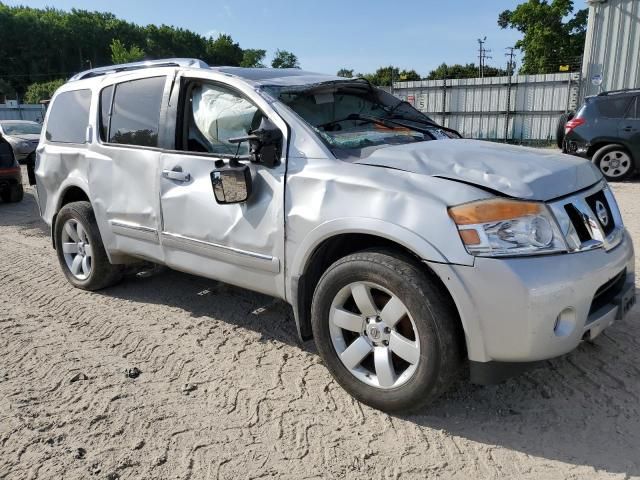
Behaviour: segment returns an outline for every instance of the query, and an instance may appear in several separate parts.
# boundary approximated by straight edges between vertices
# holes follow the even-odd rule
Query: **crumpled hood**
[[[544,201],[568,194],[592,185],[602,179],[602,175],[590,161],[548,150],[520,147],[478,140],[443,140],[416,143],[382,148],[375,151],[369,156],[354,163],[398,169],[419,174],[441,177],[473,184],[516,198]]]

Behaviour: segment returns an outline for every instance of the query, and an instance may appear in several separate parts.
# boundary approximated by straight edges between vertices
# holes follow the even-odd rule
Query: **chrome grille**
[[[550,203],[549,205],[567,242],[568,250],[574,252],[589,250],[602,247],[608,250],[618,245],[624,236],[624,228],[622,220],[617,204],[613,195],[606,183],[602,182],[587,190]]]

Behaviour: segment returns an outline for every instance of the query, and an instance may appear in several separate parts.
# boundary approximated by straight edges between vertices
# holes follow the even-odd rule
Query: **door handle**
[[[624,130],[622,131],[629,132],[633,131],[633,127],[632,126],[628,126],[622,129]]]
[[[179,170],[162,170],[162,177],[175,181],[180,182],[186,182],[190,181],[191,177],[189,173],[183,172]]]

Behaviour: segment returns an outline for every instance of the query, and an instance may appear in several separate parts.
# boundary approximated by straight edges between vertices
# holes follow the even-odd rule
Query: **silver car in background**
[[[466,370],[473,382],[485,384],[501,380],[542,360],[569,353],[584,339],[592,339],[613,322],[624,317],[635,301],[633,246],[612,193],[599,171],[589,161],[557,153],[464,139],[398,99],[360,79],[347,79],[295,70],[211,68],[197,60],[176,59],[99,68],[78,74],[54,94],[37,153],[36,171],[38,200],[43,218],[51,226],[54,246],[66,279],[79,288],[97,291],[122,279],[123,266],[142,259],[278,297],[291,304],[300,338],[314,339],[321,357],[337,381],[357,399],[387,412],[417,409],[433,400]]]
[[[23,120],[0,120],[0,134],[9,142],[12,147],[16,160],[21,163],[25,161],[29,155],[35,151],[38,145],[42,129],[42,125],[36,122]]]

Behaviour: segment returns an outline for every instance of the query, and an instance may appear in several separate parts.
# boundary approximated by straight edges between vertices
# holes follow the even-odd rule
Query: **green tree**
[[[142,60],[145,56],[145,52],[137,46],[133,44],[130,48],[126,48],[124,44],[118,39],[113,39],[110,46],[111,50],[111,60],[113,64],[120,64],[138,61]]]
[[[9,47],[0,49],[0,77],[11,83],[21,96],[31,83],[44,82],[70,76],[87,68],[91,63],[94,67],[113,64],[111,44],[115,40],[121,43],[116,48],[117,62],[134,60],[143,57],[151,59],[177,57],[199,58],[212,65],[223,65],[238,66],[245,60],[258,59],[260,50],[250,51],[245,58],[244,50],[228,35],[222,35],[215,38],[207,38],[192,31],[165,25],[152,25],[142,26],[122,20],[109,13],[75,9],[65,11],[52,8],[41,9],[19,6],[8,6],[0,0],[0,44]],[[263,56],[258,63],[265,61]]]
[[[560,65],[567,64],[577,64],[583,52],[586,34],[587,14],[587,9],[580,10],[573,15],[573,0],[529,0],[517,6],[514,10],[505,10],[499,15],[498,24],[503,29],[510,28],[518,30],[523,34],[523,38],[516,43],[515,47],[523,52],[523,64],[519,72],[525,74],[552,73],[558,71]]]
[[[464,78],[474,78],[479,77],[479,71],[478,66],[474,63],[469,63],[464,65],[460,64],[447,65],[445,62],[429,73],[426,79],[429,80],[455,79]],[[488,77],[503,76],[508,75],[507,71],[502,69],[488,66],[484,66],[484,76]]]
[[[393,78],[393,82],[406,81],[415,81],[421,79],[420,75],[414,70],[401,70],[398,68],[389,66],[387,67],[381,67],[377,69],[375,73],[371,74],[358,75],[366,79],[374,85],[381,86],[390,86]]]
[[[337,76],[345,78],[353,78],[354,76],[354,71],[352,68],[351,70],[344,68],[343,68],[339,70],[338,69]]]
[[[394,77],[394,81],[417,81],[421,80],[421,76],[414,70],[413,69],[411,70],[403,70],[399,72],[397,79],[395,78]]]
[[[65,79],[59,79],[51,81],[29,84],[23,99],[24,103],[31,104],[37,104],[42,100],[46,100],[51,98],[57,89],[61,87],[65,83]]]
[[[239,66],[243,59],[243,52],[238,43],[234,42],[231,36],[226,34],[221,34],[215,40],[209,39],[207,47],[208,62],[212,65]]]
[[[243,52],[243,57],[240,66],[243,67],[264,68],[265,66],[263,62],[266,55],[266,50],[262,49],[245,49]]]
[[[300,68],[297,56],[290,52],[283,50],[277,49],[272,60],[271,65],[274,68]]]

